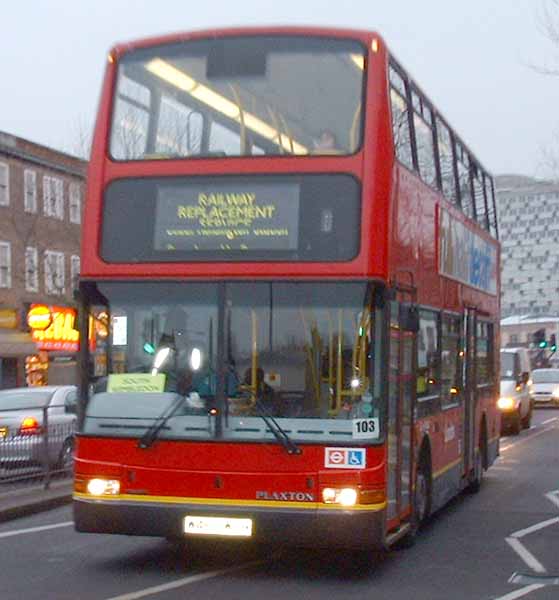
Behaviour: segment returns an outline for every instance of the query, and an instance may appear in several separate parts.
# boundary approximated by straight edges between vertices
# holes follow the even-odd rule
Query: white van
[[[531,370],[531,364],[528,350],[524,348],[503,348],[500,353],[501,372],[500,381],[500,396],[498,402],[498,406],[501,412],[501,434],[509,430],[515,435],[519,433],[522,428],[530,428],[533,409]]]
[[[559,368],[543,368],[541,369],[535,369],[532,374],[533,380],[533,396],[535,405],[552,406],[559,406]]]

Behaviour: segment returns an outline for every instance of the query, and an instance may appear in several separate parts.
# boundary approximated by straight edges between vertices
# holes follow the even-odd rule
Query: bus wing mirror
[[[417,333],[419,330],[419,312],[416,306],[412,305],[400,305],[400,325],[403,330]]]

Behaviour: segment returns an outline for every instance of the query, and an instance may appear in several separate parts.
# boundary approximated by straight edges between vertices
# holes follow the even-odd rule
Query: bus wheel
[[[483,426],[478,450],[475,454],[475,462],[473,471],[470,478],[470,483],[467,489],[469,493],[476,493],[480,491],[483,480],[484,469],[486,462],[487,437],[485,427]]]
[[[416,472],[413,496],[412,516],[410,523],[410,531],[399,541],[398,546],[403,548],[410,547],[414,544],[419,529],[430,513],[431,497],[431,475],[430,462],[427,452],[423,451]]]
[[[430,511],[430,469],[427,460],[422,460],[419,465],[416,475],[414,494],[414,519],[418,528],[423,523],[428,516]]]

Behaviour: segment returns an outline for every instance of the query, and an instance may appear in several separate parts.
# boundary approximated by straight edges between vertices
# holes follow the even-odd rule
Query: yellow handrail
[[[299,310],[306,338],[310,338],[312,344],[304,346],[307,355],[307,359],[310,365],[311,372],[312,386],[314,390],[316,404],[320,405],[320,379],[316,367],[314,349],[315,347],[319,347],[321,344],[320,336],[315,322],[311,327],[309,331],[305,316],[304,311],[301,307]],[[318,354],[320,357],[320,352]]]
[[[250,379],[250,383],[243,383],[237,388],[242,392],[248,392],[249,396],[247,405],[238,405],[236,409],[243,411],[251,410],[255,406],[258,395],[258,383],[257,379],[258,373],[258,348],[257,344],[258,326],[258,319],[255,310],[251,308],[251,333],[252,337],[251,344],[251,358]]]
[[[240,95],[235,85],[230,84],[230,87],[234,96],[239,109],[240,131],[240,146],[241,154],[245,155],[246,153],[247,138],[246,131],[245,118],[242,104]]]

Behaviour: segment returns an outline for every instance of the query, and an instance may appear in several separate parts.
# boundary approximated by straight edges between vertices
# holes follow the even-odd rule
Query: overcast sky
[[[77,149],[80,129],[92,128],[107,52],[113,43],[170,32],[233,25],[288,24],[317,24],[376,30],[383,36],[395,54],[487,168],[495,174],[510,173],[545,176],[541,148],[550,143],[553,130],[559,128],[559,79],[538,74],[530,65],[549,65],[558,54],[543,35],[539,21],[545,0],[368,0],[234,0],[5,0],[1,10],[0,61],[0,130],[57,148]]]

